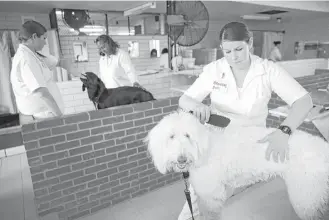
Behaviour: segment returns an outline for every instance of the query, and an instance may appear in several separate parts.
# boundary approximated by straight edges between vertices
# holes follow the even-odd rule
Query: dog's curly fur
[[[95,74],[91,72],[85,72],[84,77],[79,79],[83,82],[82,89],[84,92],[87,87],[88,97],[94,104],[99,109],[103,109],[116,106],[125,105],[136,103],[145,102],[155,100],[151,93],[141,88],[137,87],[128,86],[124,86],[116,88],[111,88],[107,89],[101,79]]]
[[[213,219],[208,216],[215,216],[214,219],[219,219],[222,207],[227,199],[227,187],[235,188],[241,187],[261,181],[265,181],[274,176],[281,176],[285,181],[290,201],[297,215],[303,220],[316,219],[321,219],[328,208],[329,188],[329,144],[320,138],[299,130],[295,131],[289,139],[289,160],[283,163],[277,163],[266,160],[265,155],[267,143],[256,143],[266,135],[274,131],[274,128],[250,127],[244,127],[235,128],[230,126],[223,130],[217,130],[202,124],[193,115],[181,111],[177,111],[163,118],[148,134],[144,141],[148,145],[148,150],[158,171],[164,174],[169,171],[181,172],[190,171],[190,182],[198,197],[199,207],[206,207],[206,210],[200,210],[200,212],[213,214],[207,215],[209,219]]]

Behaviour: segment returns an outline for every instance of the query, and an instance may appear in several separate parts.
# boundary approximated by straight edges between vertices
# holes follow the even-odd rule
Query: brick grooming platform
[[[155,169],[146,151],[146,147],[142,142],[148,131],[165,115],[177,109],[178,105],[178,97],[154,101],[77,114],[25,125],[21,128],[31,173],[38,216],[45,217],[56,214],[59,219],[71,220],[89,215],[100,210],[172,183],[181,179],[181,175],[172,173],[165,175],[159,174]],[[325,73],[307,77],[298,78],[299,82],[307,88],[325,88],[329,81],[329,74]],[[269,116],[266,124],[271,127],[276,127],[285,118]],[[269,104],[269,108],[274,108],[286,104],[274,94]],[[313,134],[320,135],[312,123],[303,123],[300,128]]]

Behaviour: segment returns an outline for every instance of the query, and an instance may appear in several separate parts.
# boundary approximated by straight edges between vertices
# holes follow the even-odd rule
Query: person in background
[[[274,162],[282,161],[283,162],[287,156],[288,142],[290,136],[299,126],[304,120],[313,106],[312,100],[309,94],[290,74],[277,64],[269,60],[260,58],[250,52],[253,44],[253,40],[252,35],[245,24],[240,22],[232,22],[225,25],[219,33],[220,46],[223,52],[224,57],[205,66],[202,72],[196,80],[179,99],[179,107],[188,112],[192,111],[195,116],[203,123],[209,120],[210,113],[222,115],[231,119],[231,124],[237,128],[241,126],[245,127],[254,126],[266,127],[266,121],[268,114],[268,103],[273,92],[274,92],[291,107],[288,116],[274,132],[264,137],[257,142],[262,143],[268,142],[268,146],[264,157],[269,161],[272,155]],[[178,218],[180,220],[186,220],[192,217],[186,202]],[[196,216],[198,211],[196,194],[191,186],[190,188],[193,209]],[[211,106],[206,105],[201,102],[210,94]],[[238,189],[231,189],[230,197]]]
[[[20,43],[12,61],[12,67],[10,75],[10,79],[15,97],[18,110],[20,114],[20,121],[23,123],[27,123],[34,119],[42,119],[64,115],[64,103],[58,87],[52,78],[53,74],[52,70],[57,66],[68,69],[68,64],[67,60],[62,60],[50,55],[46,56],[37,51],[41,51],[46,44],[47,32],[46,28],[41,24],[35,21],[27,21],[22,26],[19,32],[19,39]]]
[[[160,58],[160,68],[163,68],[168,69],[169,67],[169,60],[168,55],[169,57],[168,50],[167,48],[164,48],[161,53]]]
[[[282,60],[282,56],[280,51],[279,48],[278,48],[281,43],[280,41],[275,41],[273,42],[274,46],[270,52],[269,56],[269,60],[272,60],[274,62],[280,61]]]
[[[110,36],[106,35],[100,35],[95,41],[97,45],[99,51],[100,57],[99,65],[100,73],[100,78],[104,83],[107,88],[115,88],[123,86],[130,86],[143,87],[139,83],[134,67],[130,58],[129,54],[119,47],[119,46]]]
[[[151,58],[156,58],[157,56],[157,50],[156,49],[152,49],[150,55]]]

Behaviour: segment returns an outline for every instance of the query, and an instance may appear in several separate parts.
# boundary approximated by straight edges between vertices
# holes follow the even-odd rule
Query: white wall
[[[36,21],[40,22],[43,25],[47,28],[49,29],[50,28],[50,24],[49,15],[47,14],[26,13],[12,13],[0,12],[0,28],[1,30],[6,29],[15,29],[19,30],[21,27],[22,23],[21,16],[34,16]]]
[[[128,51],[128,41],[135,41],[139,42],[139,51],[140,57],[136,58],[132,58],[132,61],[136,69],[136,70],[157,69],[160,67],[160,58],[156,58],[150,59],[149,40],[153,39],[160,40],[160,53],[163,48],[167,47],[167,36],[141,36],[112,36],[113,40],[117,42],[124,50]],[[94,42],[96,38],[95,36],[84,36],[80,37],[76,36],[60,36],[60,42],[64,58],[68,58],[73,59],[73,45],[72,47],[74,41],[87,41],[88,56],[89,58],[88,62],[76,63],[73,65],[81,72],[91,71],[98,74],[99,70],[99,58],[100,58],[96,44]]]
[[[297,60],[283,61],[277,63],[281,66],[289,73],[295,78],[298,77],[314,75],[315,73],[315,69],[328,69],[328,60],[326,59],[305,59],[301,60]]]

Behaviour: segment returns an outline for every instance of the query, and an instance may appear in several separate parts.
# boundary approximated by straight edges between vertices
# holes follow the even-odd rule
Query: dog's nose
[[[187,162],[187,158],[185,156],[181,155],[180,155],[177,160],[179,164],[180,163],[186,163]]]

